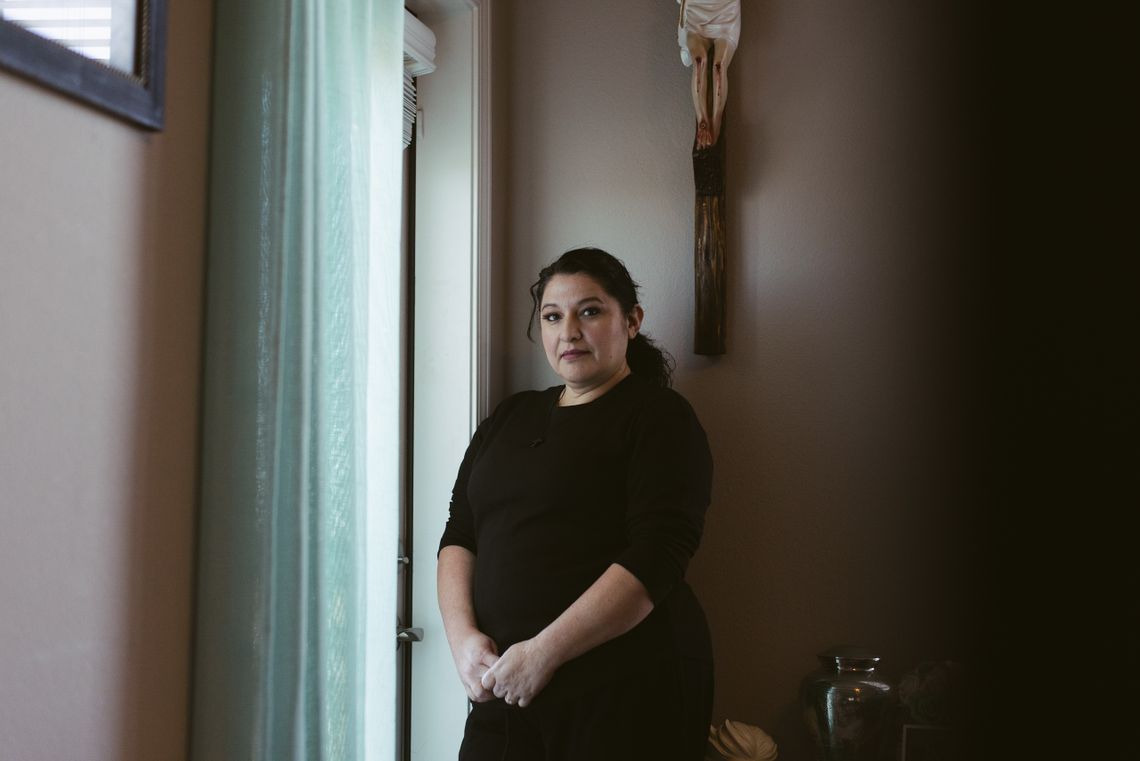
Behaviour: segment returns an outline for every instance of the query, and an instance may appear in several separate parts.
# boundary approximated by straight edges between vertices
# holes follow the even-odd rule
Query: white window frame
[[[491,225],[491,0],[437,0],[406,3],[437,35],[436,70],[419,81],[418,96],[416,190],[416,234],[412,510],[413,625],[424,629],[424,639],[412,649],[411,758],[415,761],[436,761],[457,755],[468,706],[446,642],[436,600],[436,549],[446,518],[451,489],[460,459],[478,423],[488,414],[489,384]]]

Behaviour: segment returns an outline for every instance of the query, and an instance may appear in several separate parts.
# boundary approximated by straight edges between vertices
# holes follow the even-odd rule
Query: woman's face
[[[626,372],[626,353],[628,342],[637,334],[642,318],[641,306],[635,306],[632,314],[624,314],[618,301],[607,293],[591,276],[580,274],[557,274],[548,281],[539,306],[542,340],[547,359],[555,373],[564,380],[569,388],[576,391],[588,390],[602,385],[619,373]]]

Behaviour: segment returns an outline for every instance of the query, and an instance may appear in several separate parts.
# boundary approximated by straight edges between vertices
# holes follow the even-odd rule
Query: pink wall
[[[166,130],[156,134],[144,132],[3,71],[0,76],[0,527],[0,756],[23,761],[147,761],[185,758],[187,737],[206,182],[211,3],[170,4]]]

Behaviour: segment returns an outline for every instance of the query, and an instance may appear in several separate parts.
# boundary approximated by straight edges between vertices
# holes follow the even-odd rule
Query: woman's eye
[[[588,307],[582,310],[582,317],[587,317],[594,316],[600,313],[600,310],[596,307]]]
[[[541,320],[548,322],[554,322],[558,320],[560,316],[558,313],[547,313],[542,315]]]

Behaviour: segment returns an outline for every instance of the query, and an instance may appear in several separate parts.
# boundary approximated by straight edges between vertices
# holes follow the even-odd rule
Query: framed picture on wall
[[[0,0],[0,67],[150,130],[160,130],[164,127],[165,30],[167,0]]]

